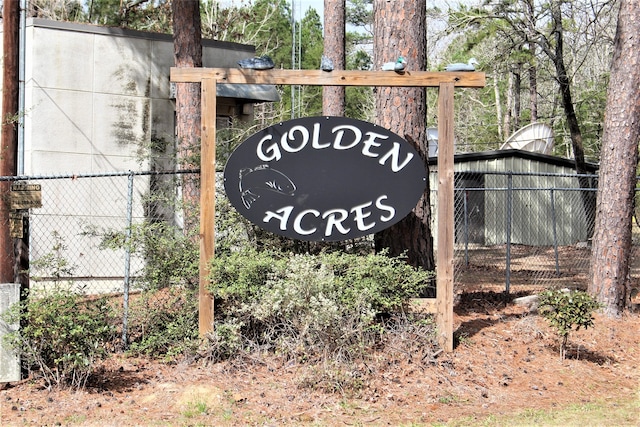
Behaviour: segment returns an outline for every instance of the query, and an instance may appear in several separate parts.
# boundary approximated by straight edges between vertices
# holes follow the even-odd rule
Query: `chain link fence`
[[[547,289],[568,288],[586,290],[590,279],[591,239],[595,218],[597,175],[471,171],[455,173],[455,211],[454,284],[457,293],[487,291],[530,294]],[[639,230],[634,222],[634,246],[630,272],[636,277],[640,266],[636,256]]]
[[[10,218],[13,237],[29,239],[29,269],[30,287],[34,290],[63,283],[70,285],[72,289],[88,294],[121,293],[130,286],[143,286],[135,281],[140,273],[151,260],[143,248],[136,246],[140,241],[133,236],[145,224],[165,224],[178,230],[182,228],[185,220],[179,207],[183,202],[180,182],[183,177],[199,177],[198,171],[171,172],[129,172],[48,176],[4,177],[0,179],[12,182],[12,186],[28,184],[32,188],[38,187],[41,207],[13,210]]]
[[[186,220],[181,212],[195,212],[191,221],[197,222],[199,200],[195,194],[183,197],[184,182],[199,180],[199,171],[178,172],[132,172],[54,176],[4,177],[0,180],[40,185],[41,191],[41,207],[15,211],[11,220],[23,224],[22,228],[11,224],[18,235],[22,233],[29,243],[29,273],[31,290],[64,283],[87,294],[115,294],[128,299],[129,293],[151,288],[157,290],[167,280],[197,287],[197,277],[190,277],[177,265],[167,265],[163,274],[148,271],[152,264],[159,269],[184,248],[157,236],[181,234]],[[457,293],[483,291],[529,293],[551,288],[585,289],[588,283],[590,266],[590,239],[595,209],[595,176],[482,172],[456,173],[455,196],[455,289]],[[433,206],[433,234],[437,231],[436,205],[437,195],[434,191],[431,198]],[[637,276],[639,267],[635,255],[631,261],[632,275]],[[191,198],[194,206],[183,210],[183,202]],[[592,188],[581,188],[586,181]],[[226,230],[218,230],[223,239]],[[436,175],[431,175],[432,182],[437,182]]]

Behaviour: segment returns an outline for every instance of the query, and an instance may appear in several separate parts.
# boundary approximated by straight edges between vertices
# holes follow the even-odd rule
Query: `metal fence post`
[[[551,205],[552,224],[553,236],[554,247],[555,263],[555,267],[556,275],[559,276],[560,274],[559,269],[558,248],[557,229],[556,218],[554,189],[550,189]]]
[[[510,170],[507,174],[507,192],[506,227],[506,265],[505,288],[505,293],[508,295],[510,291],[510,278],[511,272],[510,268],[511,264],[511,231],[513,195],[513,174]]]
[[[468,206],[468,190],[463,189],[463,194],[464,216],[464,224],[465,246],[465,265],[468,266],[469,264],[469,255],[468,251],[469,241]]]
[[[124,348],[127,348],[128,317],[129,305],[130,272],[131,250],[132,220],[133,194],[134,173],[130,172],[128,176],[127,209],[126,228],[125,251],[124,277],[123,292],[123,323],[122,340]]]

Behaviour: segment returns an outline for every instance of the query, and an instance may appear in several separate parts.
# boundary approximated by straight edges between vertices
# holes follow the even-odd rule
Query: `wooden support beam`
[[[208,290],[209,262],[214,257],[215,243],[215,190],[216,168],[215,162],[216,124],[216,79],[204,78],[201,83],[202,104],[201,115],[201,171],[200,194],[200,229],[199,233],[200,239],[199,276],[199,333],[201,337],[213,331],[214,313],[214,304],[213,297]]]
[[[171,82],[199,82],[205,78],[215,79],[219,83],[242,84],[268,84],[326,86],[353,86],[418,87],[438,87],[443,83],[450,83],[457,87],[485,87],[485,74],[481,72],[442,72],[408,71],[401,73],[390,71],[373,71],[335,70],[331,72],[326,72],[319,70],[286,70],[282,69],[262,70],[257,70],[234,68],[180,68],[172,67],[170,73]]]
[[[450,83],[441,83],[439,87],[438,100],[438,197],[438,217],[436,270],[437,323],[441,344],[446,352],[453,352],[453,279],[454,213],[454,89],[454,85]]]

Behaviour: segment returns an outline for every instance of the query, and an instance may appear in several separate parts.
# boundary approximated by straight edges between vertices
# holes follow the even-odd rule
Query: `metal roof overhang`
[[[513,157],[538,161],[544,163],[571,168],[575,168],[575,161],[571,159],[545,154],[516,149],[508,149],[504,150],[496,150],[477,152],[455,154],[454,159],[454,163],[458,164],[473,161],[490,160]],[[587,162],[585,165],[588,173],[597,173],[599,167],[598,163]],[[428,157],[428,165],[437,165],[437,157]]]
[[[254,102],[276,102],[281,100],[275,85],[245,84],[225,84],[217,84],[216,89],[218,97],[223,97],[241,99]]]

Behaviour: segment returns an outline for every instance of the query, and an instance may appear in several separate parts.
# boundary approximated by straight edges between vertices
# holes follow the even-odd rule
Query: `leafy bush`
[[[144,266],[140,276],[140,280],[146,289],[159,289],[178,284],[196,288],[198,283],[199,251],[198,240],[184,234],[182,230],[163,222],[146,223],[139,227],[134,229],[132,244],[134,248],[139,248],[138,250],[145,260]]]
[[[136,255],[145,261],[140,271],[135,274],[135,287],[140,292],[130,292],[130,303],[127,314],[127,349],[130,354],[141,355],[171,360],[179,355],[188,357],[194,353],[198,345],[198,316],[197,299],[199,260],[199,248],[196,240],[189,236],[184,235],[183,230],[167,221],[156,221],[148,220],[132,226],[128,236],[126,230],[104,229],[85,227],[84,234],[100,238],[100,249],[129,249],[131,254]],[[144,200],[149,210],[162,210],[170,199],[161,195],[156,198],[149,196]]]
[[[402,311],[413,297],[420,295],[429,284],[431,273],[415,269],[399,258],[390,258],[383,254],[363,256],[341,253],[322,253],[318,255],[288,255],[273,251],[258,252],[253,248],[216,257],[211,263],[210,288],[216,303],[216,324],[211,339],[211,358],[228,357],[250,349],[266,349],[290,359],[302,359],[323,358],[330,354],[333,358],[351,360],[379,341],[383,326],[382,319],[394,312]]]
[[[189,236],[185,236],[180,228],[163,221],[146,221],[140,224],[132,225],[129,239],[127,240],[126,230],[87,228],[82,232],[87,235],[101,238],[100,249],[106,249],[119,250],[128,248],[131,254],[137,255],[145,260],[142,270],[136,273],[136,281],[142,288],[155,290],[178,284],[185,285],[195,289],[198,283],[199,251],[197,242]]]
[[[39,280],[43,277],[47,277],[56,284],[61,283],[63,279],[73,276],[74,271],[77,266],[70,264],[69,260],[64,256],[68,248],[64,238],[59,232],[54,230],[51,234],[52,245],[50,251],[44,254],[40,257],[30,262],[29,276],[35,280]]]
[[[156,358],[163,357],[171,360],[180,355],[187,357],[195,353],[198,346],[198,321],[197,290],[180,287],[173,287],[162,290],[146,291],[134,297],[130,306],[130,315],[128,321],[128,339],[129,343],[128,352],[135,355],[143,355]]]
[[[552,326],[556,328],[558,334],[561,338],[560,351],[560,356],[563,360],[566,355],[566,351],[569,333],[575,325],[576,331],[582,327],[587,328],[593,326],[593,312],[602,306],[590,296],[587,292],[580,291],[547,290],[540,294],[539,308],[539,312]]]
[[[22,325],[20,329],[7,335],[7,343],[16,350],[29,369],[37,368],[37,372],[43,377],[49,387],[56,386],[70,386],[76,388],[82,388],[93,371],[96,361],[106,357],[105,345],[115,337],[114,314],[107,300],[103,298],[89,299],[58,286],[56,289],[37,296],[31,295],[26,301],[14,305],[4,316],[7,323],[18,323]]]
[[[197,296],[199,271],[199,249],[196,240],[184,234],[183,230],[167,221],[147,221],[132,225],[129,237],[126,230],[105,229],[85,227],[83,234],[100,238],[100,248],[114,250],[129,249],[130,253],[139,257],[145,261],[140,271],[135,273],[135,291],[130,293],[130,303],[127,316],[127,351],[131,354],[170,360],[179,355],[188,357],[194,353],[198,345],[198,317]],[[161,196],[154,198],[148,195],[145,200],[148,209],[162,210],[169,198]]]

